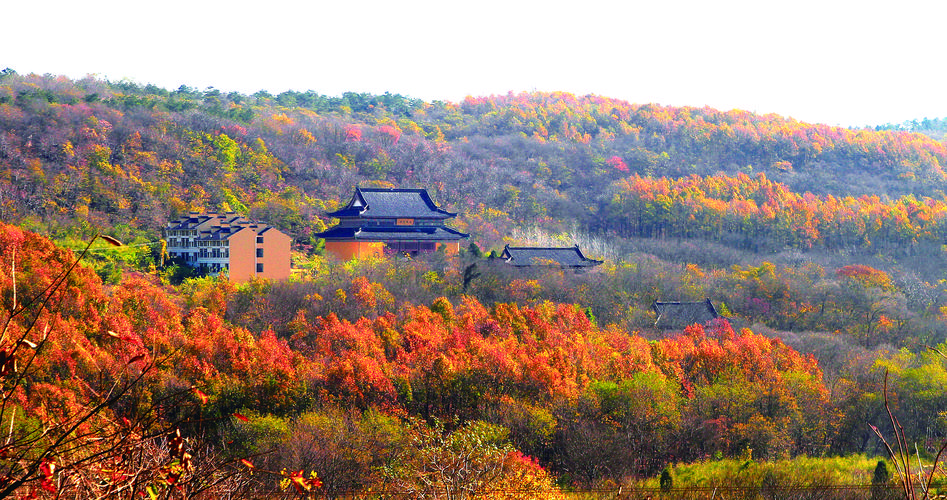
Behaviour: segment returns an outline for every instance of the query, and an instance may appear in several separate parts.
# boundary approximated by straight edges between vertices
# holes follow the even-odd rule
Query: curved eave
[[[353,208],[346,208],[325,214],[329,217],[340,218],[345,218],[360,217],[363,212],[363,209]]]
[[[332,241],[389,241],[393,240],[442,241],[453,241],[468,238],[469,234],[459,232],[449,228],[439,227],[410,226],[401,228],[397,227],[337,227],[315,235],[317,237]]]

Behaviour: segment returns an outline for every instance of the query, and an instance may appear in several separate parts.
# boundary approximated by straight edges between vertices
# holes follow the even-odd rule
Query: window
[[[262,263],[257,263],[256,266],[256,272],[258,273],[262,273],[264,268]]]
[[[261,258],[264,256],[264,249],[262,248],[257,248],[256,251],[256,257]]]
[[[257,236],[256,239],[256,243],[258,243],[262,244],[264,241],[263,236]]]

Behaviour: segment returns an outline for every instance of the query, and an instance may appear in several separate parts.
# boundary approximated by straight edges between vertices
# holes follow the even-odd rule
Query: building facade
[[[231,212],[220,214],[213,212],[204,213],[192,212],[190,214],[169,222],[164,230],[168,253],[171,258],[179,258],[190,267],[201,268],[211,276],[225,271],[231,280],[242,282],[256,277],[279,280],[289,278],[291,263],[290,251],[291,237],[264,223],[255,222]]]
[[[459,252],[460,241],[470,236],[445,226],[446,222],[457,215],[438,208],[425,189],[357,188],[345,208],[326,214],[339,219],[339,224],[315,236],[325,239],[327,251],[342,260],[402,254],[413,255],[435,252],[440,247],[450,255]]]

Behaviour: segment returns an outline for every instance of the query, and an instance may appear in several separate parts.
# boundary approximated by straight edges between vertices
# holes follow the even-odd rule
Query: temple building
[[[504,249],[500,257],[513,267],[522,267],[545,266],[576,269],[582,269],[594,267],[603,263],[603,261],[591,259],[585,256],[577,245],[570,247],[515,247],[507,245]]]
[[[445,226],[446,222],[457,215],[438,208],[425,189],[363,188],[357,188],[345,208],[326,214],[339,220],[339,224],[315,236],[325,239],[327,251],[345,261],[356,258],[380,257],[384,255],[405,254],[415,256],[419,254],[434,253],[440,246],[449,254],[458,253],[460,246],[460,241],[470,236]]]
[[[233,212],[221,214],[214,212],[191,212],[190,214],[169,222],[164,231],[168,254],[172,258],[178,258],[191,267],[200,268],[211,276],[225,271],[232,281],[246,281],[252,278],[285,279],[290,276],[291,264],[290,248],[292,240],[289,236],[266,224],[252,221]]]

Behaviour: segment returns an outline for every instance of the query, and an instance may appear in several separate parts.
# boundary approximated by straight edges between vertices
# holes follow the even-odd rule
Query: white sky
[[[535,90],[595,94],[640,103],[699,106],[778,114],[804,121],[847,126],[899,123],[911,119],[947,117],[947,70],[947,2],[940,0],[573,0],[483,0],[464,2],[445,0],[227,1],[215,0],[0,0],[0,68],[9,67],[20,73],[61,74],[77,79],[90,74],[115,81],[123,79],[174,89],[183,84],[203,90],[212,86],[224,92],[311,90],[332,96],[346,92],[397,93],[426,100],[459,101],[466,97]]]

